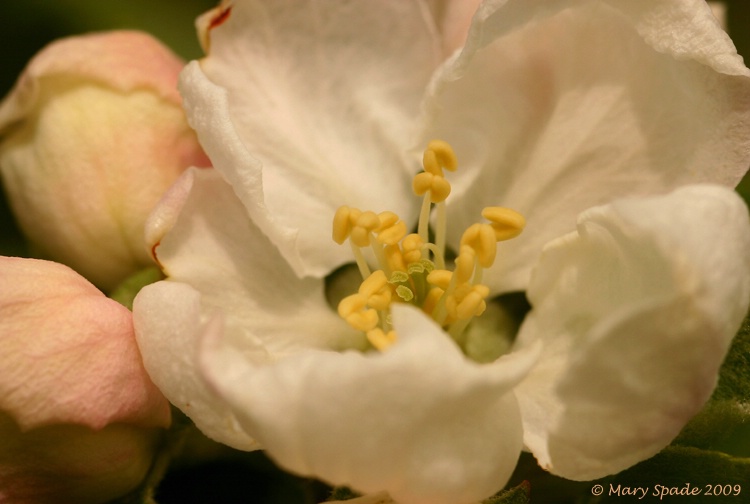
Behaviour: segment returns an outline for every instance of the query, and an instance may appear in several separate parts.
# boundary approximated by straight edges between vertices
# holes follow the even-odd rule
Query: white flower
[[[491,495],[506,483],[524,444],[548,470],[568,478],[588,479],[616,472],[664,448],[712,393],[719,365],[750,301],[749,227],[745,205],[726,187],[704,184],[664,193],[688,183],[736,184],[748,165],[750,75],[703,1],[487,1],[480,6],[462,50],[446,57],[447,33],[460,33],[464,17],[435,19],[435,12],[452,12],[453,3],[431,11],[422,2],[237,1],[211,12],[201,23],[211,54],[182,73],[182,90],[189,118],[217,171],[190,171],[176,184],[150,220],[148,236],[169,279],[145,288],[134,303],[136,330],[147,369],[171,401],[188,414],[207,435],[240,449],[264,448],[283,468],[368,492],[387,491],[398,503],[470,503]],[[484,365],[468,359],[444,330],[421,311],[395,302],[389,308],[397,339],[381,352],[362,352],[365,335],[348,327],[325,300],[323,276],[352,259],[351,252],[330,240],[331,221],[339,205],[396,213],[411,227],[419,211],[410,180],[418,170],[412,145],[443,137],[454,146],[459,162],[447,208],[447,245],[458,252],[462,232],[478,220],[483,207],[500,204],[521,211],[529,224],[521,236],[500,246],[497,264],[483,272],[490,295],[524,289],[532,305],[511,351]],[[506,332],[499,318],[497,332],[469,328],[469,332],[502,348]]]

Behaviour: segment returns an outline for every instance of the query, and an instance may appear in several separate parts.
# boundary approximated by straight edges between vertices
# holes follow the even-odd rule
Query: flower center
[[[333,240],[340,244],[348,240],[363,280],[356,293],[343,298],[338,305],[338,313],[351,327],[365,333],[369,342],[378,350],[386,350],[397,338],[390,319],[390,307],[393,302],[411,303],[431,317],[457,341],[475,317],[481,316],[487,308],[486,299],[491,291],[482,282],[483,270],[494,265],[497,243],[518,236],[524,228],[525,220],[517,211],[501,207],[485,207],[481,213],[488,222],[472,224],[462,235],[458,254],[452,262],[452,269],[447,269],[445,252],[447,219],[445,202],[452,189],[444,174],[444,170],[455,171],[458,165],[454,151],[448,143],[433,139],[424,152],[423,161],[424,170],[414,177],[412,187],[415,194],[423,199],[416,233],[407,234],[406,224],[393,212],[376,213],[343,206],[338,209],[333,220]],[[364,255],[367,249],[371,250],[378,267],[373,272]],[[430,237],[430,215],[434,205],[436,215],[432,241]]]

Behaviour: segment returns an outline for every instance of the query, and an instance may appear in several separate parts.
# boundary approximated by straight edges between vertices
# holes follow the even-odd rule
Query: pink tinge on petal
[[[224,0],[221,4],[199,16],[196,22],[196,26],[198,34],[198,38],[201,46],[205,53],[208,54],[210,49],[210,31],[221,25],[229,19],[232,9],[231,1]]]
[[[442,34],[444,51],[447,56],[463,46],[466,40],[470,25],[473,17],[481,1],[479,0],[452,0],[445,2],[440,2],[443,6],[442,17],[437,21]]]
[[[194,178],[193,170],[187,169],[164,194],[147,219],[145,226],[145,237],[146,245],[150,250],[152,258],[159,263],[157,255],[157,249],[162,239],[173,227],[192,189]]]
[[[183,61],[159,41],[147,34],[135,31],[111,31],[67,38],[56,41],[47,46],[33,58],[0,108],[0,130],[22,117],[33,106],[39,91],[39,80],[43,77],[54,75],[63,75],[84,80],[97,81],[123,92],[139,89],[154,89],[160,96],[176,104],[182,103],[176,87],[178,75],[184,65]]]
[[[52,424],[71,423],[98,429],[113,423],[128,423],[145,427],[164,427],[170,423],[169,404],[146,374],[134,336],[131,313],[124,307],[106,297],[92,285],[70,269],[57,263],[28,259],[1,257],[0,271],[3,281],[0,285],[0,360],[3,373],[0,379],[0,410],[7,412],[24,430]]]

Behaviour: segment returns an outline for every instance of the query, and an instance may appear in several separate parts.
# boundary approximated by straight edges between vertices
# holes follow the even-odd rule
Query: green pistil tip
[[[396,293],[400,298],[406,302],[411,302],[414,298],[414,294],[411,289],[404,285],[398,285],[396,288]]]

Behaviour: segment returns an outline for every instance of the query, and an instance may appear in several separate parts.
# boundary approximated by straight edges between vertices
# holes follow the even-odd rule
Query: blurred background
[[[219,0],[118,0],[114,1],[86,0],[6,0],[0,10],[0,94],[5,95],[28,60],[42,47],[56,38],[85,32],[124,28],[140,29],[154,34],[184,58],[200,57],[201,52],[195,37],[194,20],[198,15],[216,5]]]

